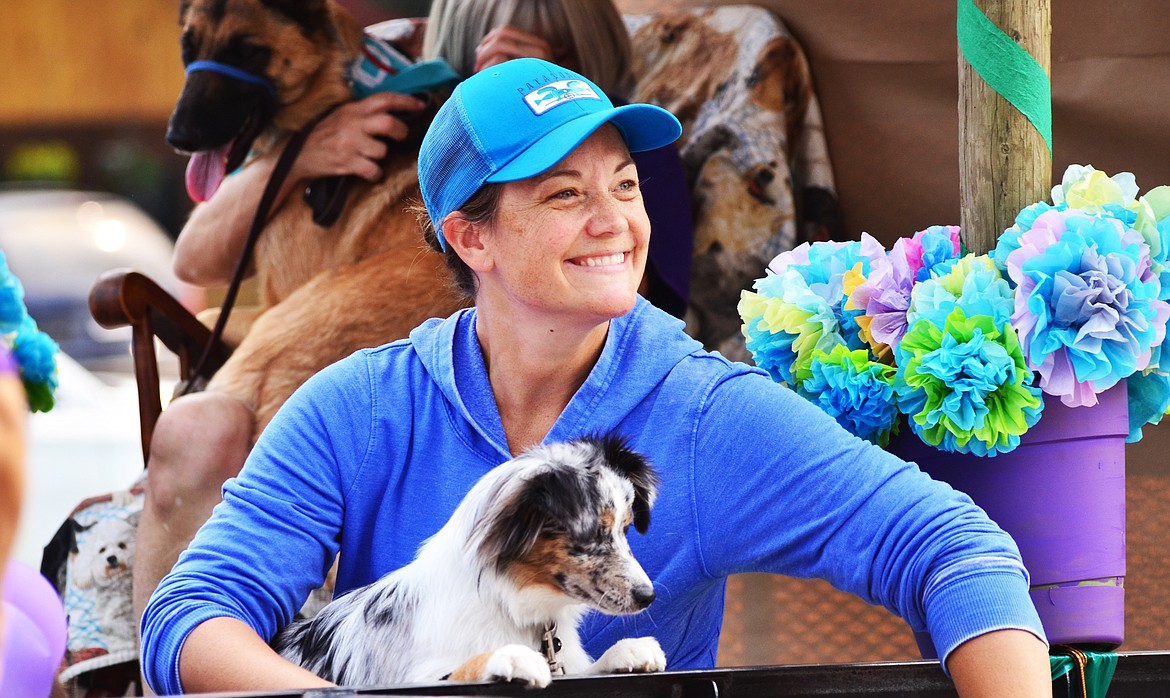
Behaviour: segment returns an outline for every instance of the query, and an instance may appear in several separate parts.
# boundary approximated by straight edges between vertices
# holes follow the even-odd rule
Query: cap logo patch
[[[561,104],[580,99],[591,99],[600,101],[600,97],[586,82],[575,79],[570,79],[552,82],[524,96],[524,100],[534,114],[540,115]]]

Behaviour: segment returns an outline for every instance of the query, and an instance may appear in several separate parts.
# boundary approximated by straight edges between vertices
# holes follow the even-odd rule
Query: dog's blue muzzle
[[[211,60],[197,60],[187,65],[186,70],[187,74],[198,71],[209,71],[216,72],[235,79],[264,88],[271,99],[276,100],[276,90],[271,81],[264,77],[253,74],[231,65]]]

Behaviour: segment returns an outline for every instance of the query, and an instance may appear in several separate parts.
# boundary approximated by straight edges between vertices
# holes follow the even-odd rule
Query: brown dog
[[[372,184],[354,179],[343,211],[328,228],[316,224],[303,197],[293,196],[273,213],[257,244],[254,260],[261,298],[261,310],[228,362],[215,374],[207,388],[233,395],[254,410],[257,435],[288,396],[313,373],[355,351],[404,337],[426,317],[446,316],[464,304],[456,295],[442,257],[424,246],[414,214],[407,211],[408,202],[419,201],[415,147],[397,148],[383,167],[382,181]],[[249,152],[263,153],[331,107],[352,98],[345,70],[361,50],[362,29],[331,0],[189,0],[181,4],[182,54],[189,73],[171,119],[166,140],[175,148],[231,172]],[[189,70],[195,61],[214,62],[216,70]]]

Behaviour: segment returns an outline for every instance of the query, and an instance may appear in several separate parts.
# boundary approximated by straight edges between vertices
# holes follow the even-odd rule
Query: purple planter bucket
[[[1031,595],[1051,644],[1077,645],[1087,649],[1112,650],[1122,643],[1124,634],[1125,518],[1125,441],[1129,426],[1125,381],[1100,395],[1097,407],[1069,408],[1049,397],[1039,423],[1028,432],[1014,451],[989,458],[947,453],[929,447],[907,430],[891,442],[890,451],[917,463],[924,472],[966,493],[1016,540],[1031,578]],[[928,636],[917,638],[924,657],[937,656]]]

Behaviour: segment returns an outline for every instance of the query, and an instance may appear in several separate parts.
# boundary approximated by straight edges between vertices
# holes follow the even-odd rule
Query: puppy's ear
[[[531,551],[542,531],[553,525],[570,529],[581,524],[583,502],[594,501],[589,496],[587,484],[575,471],[563,468],[554,468],[527,477],[503,500],[497,500],[481,518],[479,525],[486,527],[478,550],[484,559],[502,571],[510,564],[526,557]]]
[[[640,533],[645,533],[650,523],[650,510],[656,498],[660,481],[651,464],[643,455],[631,449],[624,438],[615,434],[608,434],[597,439],[603,451],[607,465],[627,478],[634,487],[635,497],[632,508],[635,529]]]

